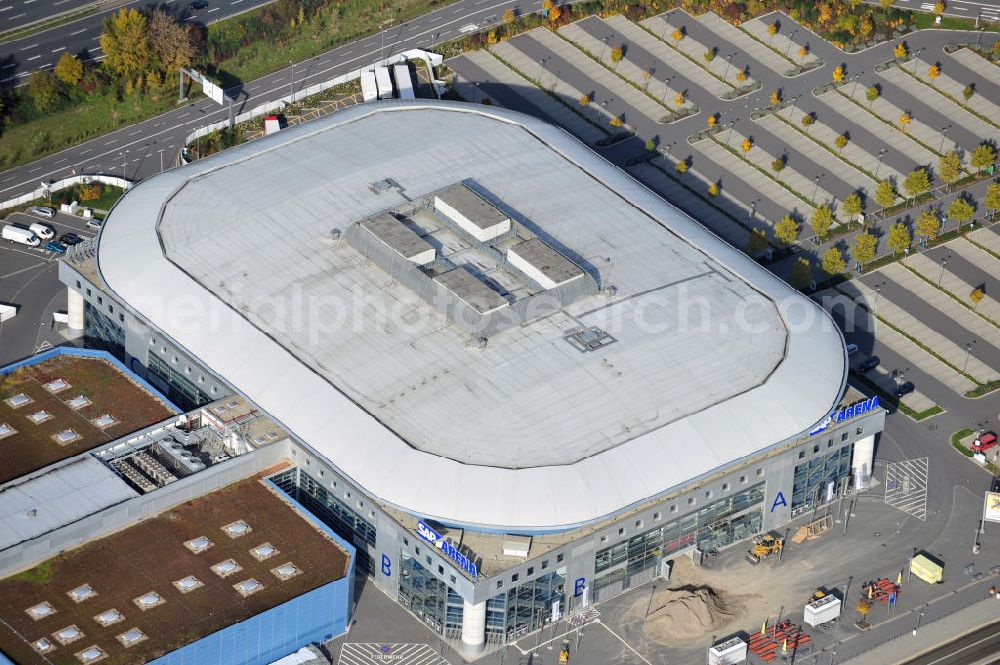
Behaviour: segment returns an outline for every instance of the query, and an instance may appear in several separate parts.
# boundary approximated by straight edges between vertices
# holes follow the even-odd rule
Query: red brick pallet
[[[786,648],[786,653],[801,652],[811,649],[811,638],[794,626],[791,621],[786,619],[778,624],[766,629],[763,634],[758,632],[751,637],[748,643],[748,650],[760,660],[768,663],[776,659],[782,652],[782,646]]]

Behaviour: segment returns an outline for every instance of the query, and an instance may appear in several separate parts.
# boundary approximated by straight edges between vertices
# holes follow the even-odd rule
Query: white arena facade
[[[107,216],[90,270],[65,261],[59,275],[70,288],[70,320],[85,328],[88,343],[111,350],[180,403],[200,405],[228,392],[240,394],[293,435],[293,467],[281,476],[287,490],[358,547],[359,562],[377,586],[472,656],[660,575],[674,558],[724,548],[842,496],[867,479],[885,412],[846,385],[848,365],[843,337],[823,309],[560,129],[528,116],[492,107],[420,101],[362,104],[155,176],[130,190]]]

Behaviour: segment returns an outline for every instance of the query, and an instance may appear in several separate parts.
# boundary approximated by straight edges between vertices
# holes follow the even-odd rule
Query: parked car
[[[100,230],[103,224],[102,220],[95,218],[90,218],[86,223],[87,228],[94,230]]]
[[[70,232],[63,234],[59,237],[59,241],[65,245],[70,246],[78,244],[84,240],[80,236],[75,233]]]
[[[32,247],[38,247],[40,243],[40,239],[29,229],[9,224],[2,226],[2,239],[18,243]]]
[[[847,351],[848,355],[852,355],[858,352],[858,350],[859,350],[857,345],[853,343],[848,343],[846,346]]]
[[[28,212],[49,219],[53,219],[55,216],[55,210],[52,208],[44,206],[32,206],[28,208]]]
[[[29,229],[37,235],[42,240],[49,240],[54,238],[55,234],[52,228],[44,224],[37,222],[29,224]]]
[[[908,381],[901,384],[896,387],[895,392],[896,397],[902,397],[913,392],[915,389],[914,383]]]
[[[880,361],[879,357],[875,356],[870,356],[859,364],[858,367],[859,371],[863,372],[867,372],[873,369],[879,365]]]
[[[205,0],[194,0],[188,4],[188,9],[195,11],[205,8],[210,4]]]
[[[59,242],[54,240],[50,240],[44,245],[44,249],[52,252],[59,253],[63,253],[67,250],[66,246]]]
[[[975,440],[971,446],[971,450],[974,452],[982,452],[998,445],[997,435],[991,431],[986,433],[982,434]]]

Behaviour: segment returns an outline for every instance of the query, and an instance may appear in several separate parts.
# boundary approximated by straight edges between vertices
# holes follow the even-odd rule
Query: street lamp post
[[[947,263],[949,257],[944,257],[941,262],[941,271],[939,275],[938,286],[940,286]]]
[[[121,154],[122,156],[123,172],[122,177],[123,179],[127,179],[126,174],[126,157],[128,150],[124,150]]]
[[[601,58],[601,61],[603,61],[607,51],[608,42],[610,38],[611,37],[607,36],[603,38],[603,46]]]
[[[727,139],[726,141],[727,147],[730,143],[731,135],[734,127],[735,121],[736,120],[734,120],[730,122],[730,128],[728,133],[727,134]]]
[[[160,171],[162,174],[163,170],[163,149],[159,149],[160,165]]]
[[[787,58],[790,51],[790,49],[793,43],[793,39],[792,39],[797,33],[797,29],[795,29],[791,34],[789,37],[789,42],[787,46],[786,45],[786,50],[785,57]]]
[[[861,74],[860,73],[855,75],[854,79],[854,83],[852,87],[851,98],[854,99],[855,94],[857,85]]]
[[[881,284],[876,284],[875,287],[876,297],[873,305],[873,309],[877,311],[877,305],[880,293],[881,288]]]
[[[815,179],[814,193],[813,194],[812,200],[815,204],[817,193],[818,195],[818,184],[822,176],[823,175],[817,175]]]
[[[972,342],[966,344],[966,350],[967,352],[963,366],[963,373],[966,372],[971,353],[971,350],[973,346]]]
[[[950,124],[948,127],[942,128],[942,136],[941,145],[939,149],[939,153],[943,153],[944,145],[948,132],[950,128]]]
[[[295,99],[294,85],[295,77],[295,63],[292,61],[290,61],[291,69],[291,73],[290,94],[291,102],[294,103]]]
[[[887,149],[881,149],[879,153],[879,158],[877,166],[875,172],[874,176],[874,180],[877,182],[878,171],[879,172],[883,157]]]
[[[727,66],[723,77],[723,81],[728,80],[728,72],[731,65],[731,61],[734,54],[730,54],[727,58]]]

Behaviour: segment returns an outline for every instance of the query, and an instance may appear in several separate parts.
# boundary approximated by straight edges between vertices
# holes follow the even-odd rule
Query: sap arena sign
[[[873,397],[830,414],[815,428],[808,433],[810,437],[825,430],[831,426],[863,414],[873,410],[879,406],[879,399],[877,395]]]
[[[473,577],[477,577],[477,566],[433,529],[420,520],[417,525],[417,533],[423,539],[431,543],[440,550],[446,556],[453,561],[461,568]]]

